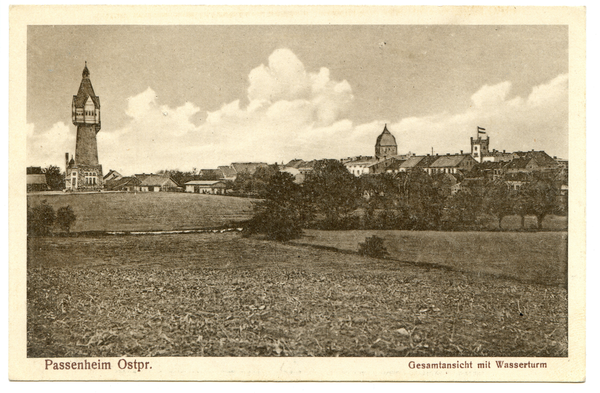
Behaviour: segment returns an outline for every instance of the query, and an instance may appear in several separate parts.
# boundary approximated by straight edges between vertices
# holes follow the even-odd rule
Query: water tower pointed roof
[[[82,73],[82,78],[89,78],[90,73],[89,72],[88,68],[87,67],[87,61],[85,61],[85,64],[84,69]]]
[[[99,98],[95,95],[90,79],[89,80],[90,73],[87,67],[87,61],[82,73],[82,80],[77,94],[74,98],[74,106],[77,108],[83,108],[89,96],[94,103],[95,107],[99,109],[100,107],[100,102]]]
[[[387,128],[387,124],[385,124],[383,132],[379,135],[376,142],[376,146],[397,146],[396,140],[394,136],[391,134]]]

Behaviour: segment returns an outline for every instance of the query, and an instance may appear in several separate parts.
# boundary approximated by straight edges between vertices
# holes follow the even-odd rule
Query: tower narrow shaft
[[[97,142],[96,135],[97,133],[95,125],[87,125],[79,124],[77,127],[76,148],[75,155],[75,163],[79,165],[99,165],[97,147]]]
[[[72,108],[72,122],[77,128],[75,155],[67,164],[65,182],[65,186],[67,190],[76,191],[94,191],[103,189],[103,180],[102,167],[99,163],[96,134],[101,130],[100,113],[100,98],[95,95],[89,76],[90,74],[86,64],[82,74],[82,80],[77,95],[73,95]]]

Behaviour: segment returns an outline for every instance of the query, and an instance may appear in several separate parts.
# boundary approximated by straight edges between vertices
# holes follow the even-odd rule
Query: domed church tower
[[[78,191],[91,191],[103,189],[103,180],[102,167],[99,163],[98,158],[96,134],[98,133],[101,127],[100,114],[100,99],[95,94],[89,76],[91,76],[86,63],[82,74],[82,78],[77,95],[73,95],[72,108],[72,123],[77,126],[76,146],[75,157],[70,160],[67,152],[66,159],[66,170],[65,185],[67,190]]]
[[[378,136],[375,147],[375,155],[378,160],[383,159],[389,158],[397,155],[397,145],[395,137],[391,134],[387,128],[387,124],[386,124],[382,133]]]

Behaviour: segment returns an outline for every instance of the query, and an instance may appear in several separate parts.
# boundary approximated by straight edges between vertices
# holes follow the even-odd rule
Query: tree
[[[314,213],[319,214],[325,217],[326,227],[335,228],[339,227],[349,214],[357,208],[360,195],[359,190],[355,176],[350,173],[342,163],[336,160],[321,160],[316,163],[311,174],[307,178],[303,185],[303,188],[308,202]]]
[[[197,174],[194,167],[194,171],[183,172],[177,169],[173,169],[159,170],[157,174],[170,177],[174,182],[180,186],[183,186],[187,182],[193,180],[200,180],[200,177],[198,173]]]
[[[250,194],[252,187],[252,176],[247,172],[242,172],[237,174],[232,186],[234,192],[246,194]]]
[[[250,192],[260,198],[266,197],[268,191],[267,189],[269,186],[271,180],[275,174],[279,173],[278,167],[275,163],[274,165],[265,166],[261,166],[257,167],[253,175],[250,176]]]
[[[70,206],[65,206],[67,207],[62,207],[58,209],[56,216],[56,223],[60,228],[68,233],[70,232],[70,229],[76,220],[76,216],[73,210]]]
[[[65,176],[58,166],[51,165],[44,169],[44,172],[46,177],[46,181],[51,190],[55,190],[56,191],[65,189],[65,185],[64,178]]]
[[[537,219],[537,228],[542,230],[543,220],[547,215],[555,213],[559,208],[557,201],[558,192],[550,181],[538,180],[534,180],[523,187],[521,191],[525,198],[526,202],[526,211],[530,214],[535,215]]]
[[[499,228],[502,229],[502,221],[504,217],[511,215],[514,211],[514,202],[509,187],[503,182],[490,184],[487,190],[485,197],[485,211],[486,211],[497,218]]]
[[[459,192],[447,199],[444,204],[445,224],[449,229],[464,229],[469,228],[476,224],[477,220],[478,206],[477,195],[473,195],[469,190]]]
[[[517,191],[511,193],[511,199],[513,207],[512,208],[513,213],[519,216],[521,224],[521,228],[524,229],[525,217],[529,212],[529,201],[527,196],[523,193]]]
[[[305,202],[300,187],[294,182],[291,174],[283,172],[277,172],[271,178],[266,186],[264,200],[255,204],[254,209],[255,213],[253,218],[249,221],[245,229],[245,234],[265,234],[269,240],[285,241],[300,237],[302,233],[303,224],[308,220],[309,216],[305,207]]]
[[[366,256],[378,258],[383,258],[389,255],[389,254],[384,244],[384,239],[375,235],[365,238],[365,243],[359,243],[359,254]]]
[[[32,208],[28,207],[27,212],[27,230],[28,236],[46,236],[50,235],[52,227],[56,219],[56,215],[53,207],[48,204],[46,200],[42,200],[41,204]]]
[[[442,211],[444,198],[435,186],[432,178],[425,171],[418,169],[414,169],[407,172],[402,172],[397,175],[399,191],[402,199],[402,203],[406,206],[410,215],[410,222],[411,229],[438,229],[441,223]]]

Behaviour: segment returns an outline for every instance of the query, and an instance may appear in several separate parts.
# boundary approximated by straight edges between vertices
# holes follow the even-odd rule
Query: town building
[[[45,191],[49,190],[49,185],[48,187],[46,176],[41,167],[27,167],[26,172],[26,176],[27,192]]]
[[[407,154],[398,155],[398,150],[396,140],[387,128],[387,123],[381,134],[377,137],[375,145],[375,156],[363,156],[349,157],[339,160],[345,165],[349,172],[357,177],[368,174],[379,174],[389,172],[395,173],[399,172],[400,163],[405,161],[409,158],[415,155],[410,152]]]
[[[226,192],[226,183],[222,181],[209,181],[194,180],[185,183],[185,192],[191,193],[210,194],[215,194],[224,195]]]
[[[103,189],[103,181],[102,166],[99,164],[96,135],[101,130],[100,105],[100,98],[95,95],[90,78],[87,61],[82,74],[82,78],[77,95],[73,95],[72,106],[72,121],[77,127],[75,156],[69,159],[69,153],[66,153],[65,160],[66,169],[65,174],[65,189],[71,191],[97,191]]]
[[[362,161],[354,161],[348,162],[344,164],[350,173],[358,177],[364,175],[373,173],[372,168],[377,162],[377,160],[364,160]]]
[[[156,192],[175,191],[179,191],[179,186],[168,176],[151,174],[147,175],[144,175],[139,184],[136,188],[141,192]]]
[[[411,170],[418,169],[428,172],[428,170],[433,163],[439,158],[439,155],[428,155],[422,156],[412,156],[408,158],[401,164],[399,168],[399,172],[406,172]]]
[[[543,151],[530,150],[525,152],[519,151],[513,153],[519,157],[512,161],[507,168],[507,173],[522,172],[527,172],[538,171],[543,172],[561,169],[559,163],[549,155]]]
[[[300,172],[300,170],[292,166],[281,166],[278,171],[282,172],[289,173],[293,178],[294,183],[298,184],[302,184],[303,183],[305,179],[305,175]]]
[[[398,158],[394,160],[394,162],[389,165],[385,167],[385,172],[395,174],[400,172],[400,169],[401,165],[409,158],[404,159]]]
[[[378,137],[376,141],[375,150],[375,156],[377,160],[384,159],[394,156],[398,155],[398,150],[396,140],[394,136],[390,132],[387,128],[387,124],[385,124],[382,133]]]
[[[484,139],[481,135],[485,135],[485,129],[477,126],[477,137],[475,138],[471,137],[471,156],[479,163],[483,162],[483,158],[489,154],[489,149],[490,139],[487,135]]]
[[[399,172],[406,172],[413,169],[417,167],[417,166],[421,161],[425,159],[426,156],[420,155],[418,156],[414,156],[410,157],[407,159],[402,163],[400,165],[398,169]]]
[[[508,164],[507,162],[497,161],[485,161],[477,166],[477,172],[484,178],[488,180],[495,180],[504,178],[506,173],[506,168]]]
[[[519,156],[513,153],[507,153],[505,150],[501,152],[496,150],[496,149],[491,150],[493,151],[487,153],[487,155],[482,157],[482,161],[480,162],[509,162],[518,157]]]
[[[139,187],[141,183],[141,180],[134,176],[129,177],[123,177],[115,179],[107,180],[104,184],[105,190],[110,191],[120,191],[131,192],[140,191]]]
[[[266,163],[260,162],[256,163],[252,162],[248,162],[244,163],[241,162],[231,163],[231,167],[235,170],[236,174],[246,173],[252,175],[254,174],[259,167],[266,167],[269,165]]]
[[[230,166],[218,166],[218,168],[217,168],[220,172],[220,177],[218,178],[228,181],[235,181],[237,174],[235,170],[235,169]]]
[[[448,154],[447,155],[435,156],[437,158],[427,165],[426,166],[423,159],[417,166],[422,163],[425,171],[430,174],[444,173],[455,174],[468,172],[479,163],[469,154],[456,154],[452,155]]]
[[[120,179],[121,178],[123,177],[120,173],[116,171],[111,169],[104,177],[103,180],[106,185],[106,183],[107,181]]]

